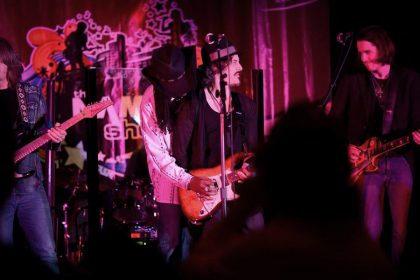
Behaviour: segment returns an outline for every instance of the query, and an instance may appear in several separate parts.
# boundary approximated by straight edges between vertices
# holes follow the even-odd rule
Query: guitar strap
[[[383,116],[382,133],[382,135],[385,135],[389,133],[391,129],[392,122],[394,111],[397,93],[397,87],[398,83],[397,83],[396,79],[393,78],[393,75],[390,75],[389,80],[390,78],[389,92]]]
[[[18,83],[16,89],[17,96],[18,100],[19,110],[21,114],[22,120],[26,123],[30,122],[29,121],[27,108],[27,104],[25,91],[22,84],[20,83]]]

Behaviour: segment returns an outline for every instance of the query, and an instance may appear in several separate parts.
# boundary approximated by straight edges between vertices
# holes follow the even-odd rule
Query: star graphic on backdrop
[[[164,10],[163,4],[159,2],[158,1],[155,5],[155,9],[157,12],[161,12],[160,11]]]
[[[60,27],[57,27],[56,30],[57,34],[62,35],[64,33],[64,29]]]
[[[106,155],[101,152],[103,151],[100,151],[98,155],[98,160],[102,162],[104,162],[104,160],[106,156]]]
[[[85,161],[87,157],[87,153],[84,149],[83,144],[80,140],[76,147],[64,146],[66,147],[64,147],[68,155],[68,157],[65,163],[65,166],[69,165],[74,164],[80,168],[78,169],[83,169],[84,165],[84,161]]]

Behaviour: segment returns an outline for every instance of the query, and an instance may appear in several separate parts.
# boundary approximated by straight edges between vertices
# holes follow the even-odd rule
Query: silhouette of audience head
[[[261,183],[267,218],[275,216],[283,216],[292,218],[317,219],[331,219],[335,217],[352,216],[357,215],[357,197],[349,190],[347,182],[350,169],[347,156],[347,148],[343,133],[339,130],[334,121],[323,113],[322,109],[313,104],[303,103],[292,107],[286,112],[280,115],[267,140],[257,153],[256,160],[257,178]],[[272,163],[274,159],[276,163]]]

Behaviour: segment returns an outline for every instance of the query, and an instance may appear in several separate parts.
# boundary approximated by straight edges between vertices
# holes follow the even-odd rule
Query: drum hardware
[[[83,183],[76,183],[72,189],[70,195],[62,205],[62,211],[63,215],[61,225],[62,223],[62,236],[63,248],[62,248],[64,256],[68,261],[75,264],[79,264],[83,257],[85,244],[87,237],[87,231],[88,227],[87,222],[87,199],[86,197],[87,185]]]
[[[136,178],[128,178],[120,182],[117,182],[113,189],[113,209],[112,217],[120,224],[125,236],[131,239],[139,242],[145,245],[150,241],[154,241],[157,240],[157,223],[158,213],[152,184],[148,180]]]
[[[143,243],[142,245],[147,245],[144,242],[149,241],[153,241],[157,240],[158,235],[157,234],[157,230],[156,226],[152,225],[144,225],[144,226],[137,224],[136,224],[131,227],[130,236],[130,238],[138,241],[142,241]]]
[[[147,181],[142,179],[132,179],[116,182],[109,193],[112,204],[105,208],[100,208],[99,216],[100,230],[115,230],[122,234],[121,237],[128,238],[145,245],[157,240],[157,223],[158,213],[152,184]],[[59,235],[62,239],[62,255],[70,262],[77,265],[83,262],[88,236],[88,210],[87,185],[82,181],[77,181],[74,185],[67,188],[67,196],[62,203],[62,221],[57,224],[62,224],[62,231]]]
[[[69,242],[70,236],[68,230],[68,204],[66,203],[64,203],[62,207],[62,208],[64,215],[64,219],[62,223],[63,227],[63,233],[64,247],[64,251],[66,259],[70,258],[69,257],[70,248],[69,247]]]
[[[152,185],[147,180],[135,178],[136,179],[126,179],[117,183],[113,189],[113,218],[124,224],[146,224],[150,222],[150,220],[154,218],[156,210],[153,189]]]
[[[70,217],[69,247],[69,258],[72,262],[76,264],[80,264],[83,259],[85,251],[85,244],[87,240],[88,234],[88,206],[86,198],[81,198],[76,201],[74,206],[74,210],[71,212]]]

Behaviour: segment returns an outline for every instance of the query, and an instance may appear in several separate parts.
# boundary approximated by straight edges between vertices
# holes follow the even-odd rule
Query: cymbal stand
[[[64,250],[66,259],[68,260],[70,251],[69,244],[70,235],[68,231],[68,204],[66,203],[64,203],[62,207],[62,208],[64,215],[64,219],[62,223],[64,231],[63,229]]]

